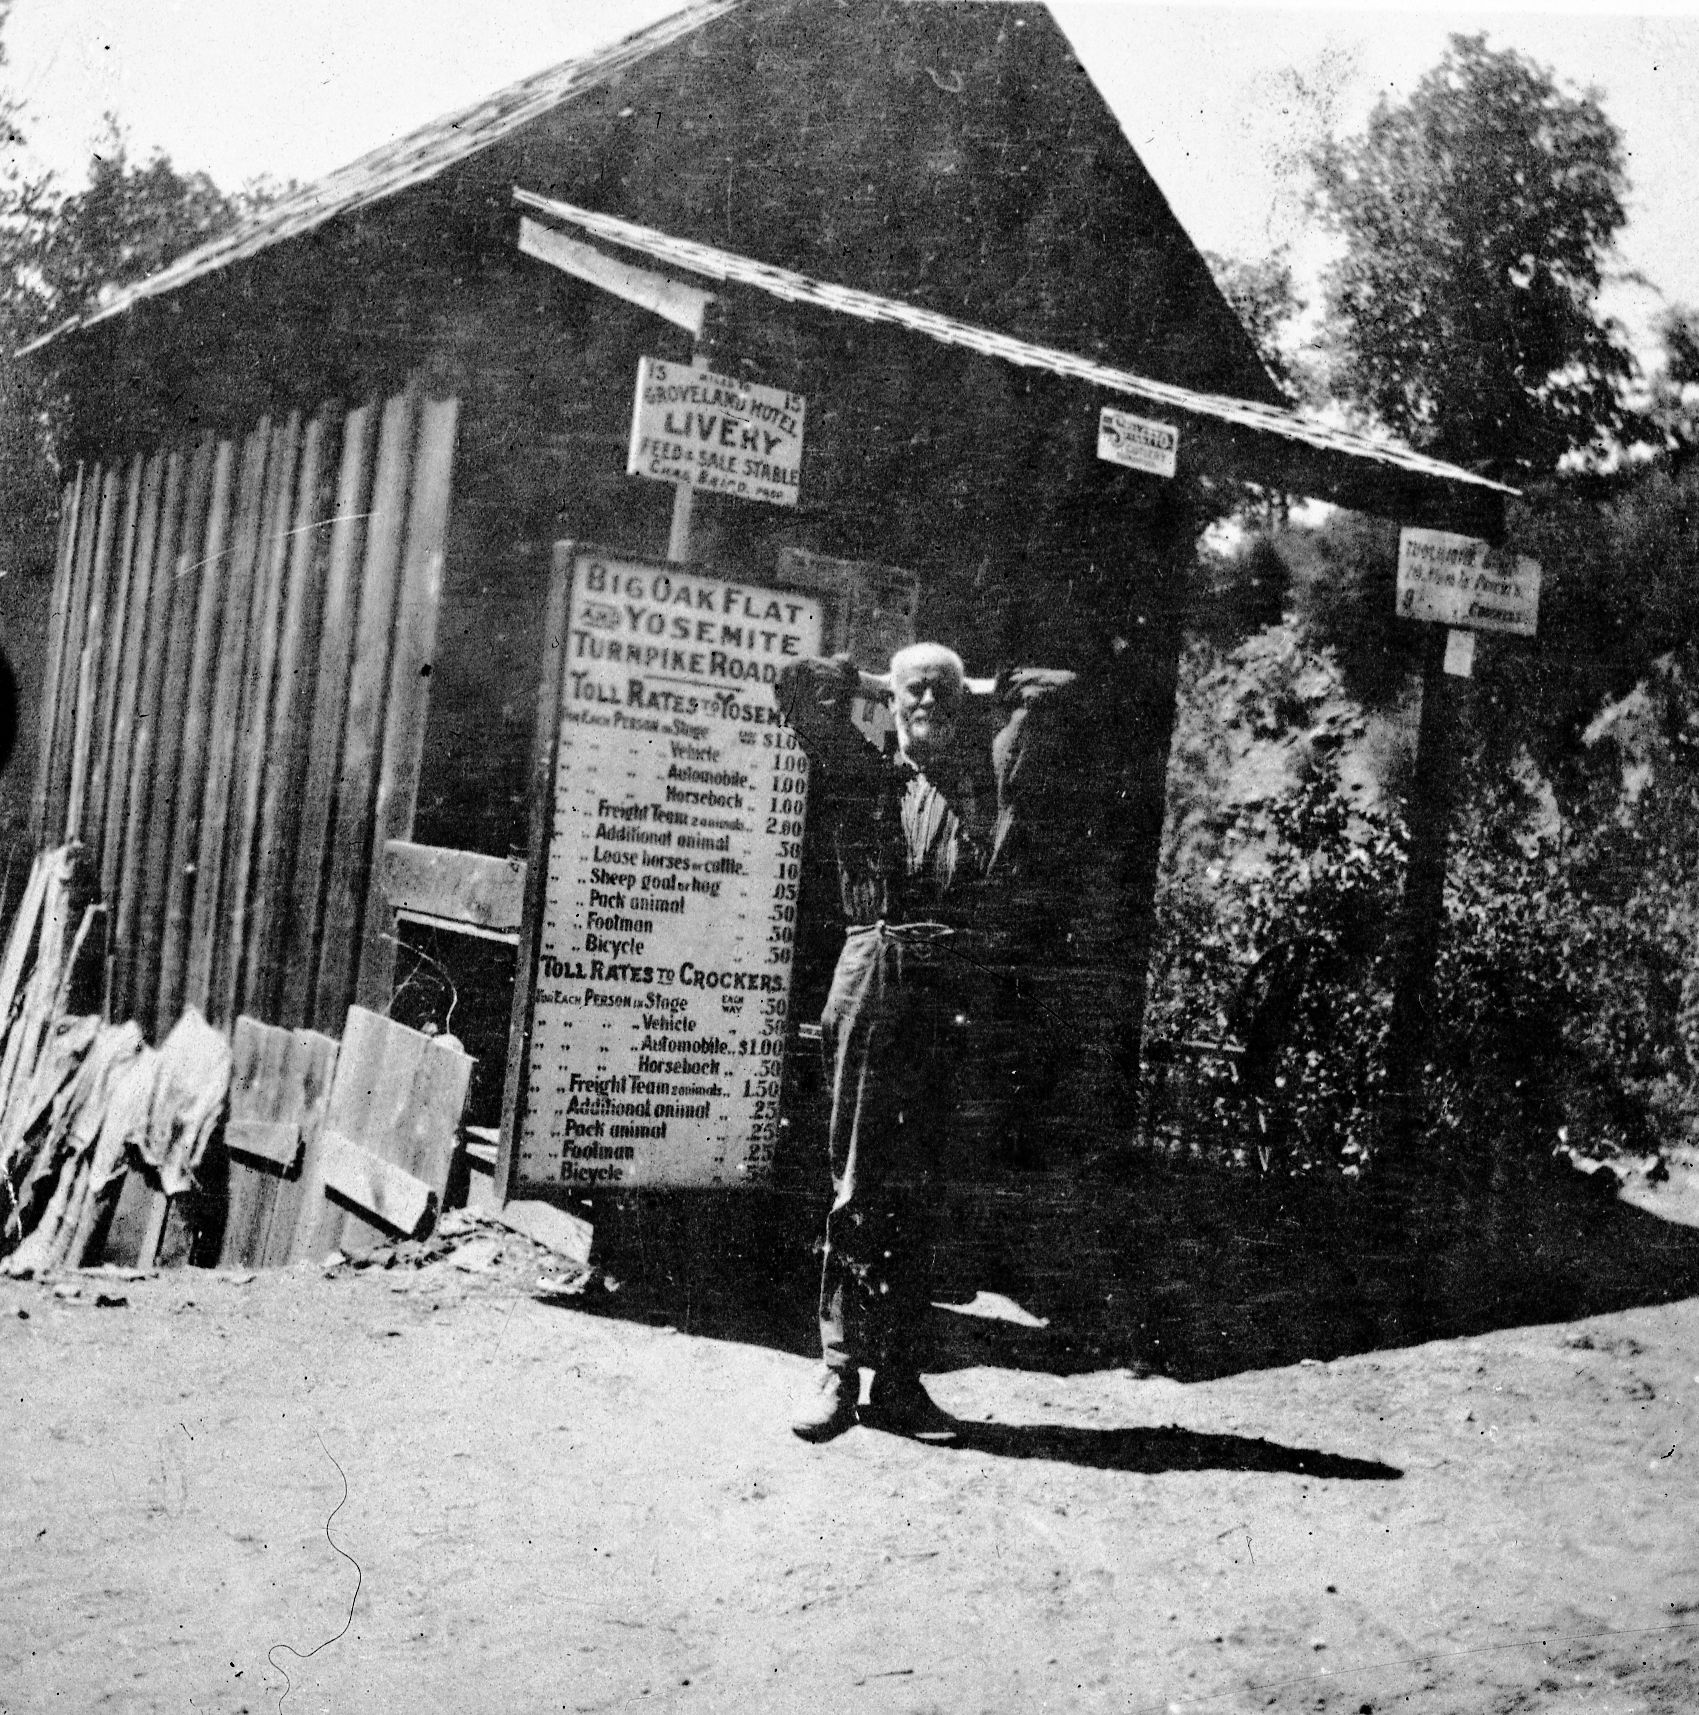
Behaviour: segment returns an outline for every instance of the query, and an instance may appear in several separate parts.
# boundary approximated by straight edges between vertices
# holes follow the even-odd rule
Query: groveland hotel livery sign
[[[759,1180],[770,1163],[775,1142],[800,878],[808,761],[778,716],[772,687],[784,663],[817,653],[821,640],[821,605],[809,597],[706,577],[676,567],[585,553],[574,560],[523,1114],[518,1136],[517,1178],[534,1186],[731,1185]]]
[[[626,473],[772,504],[796,506],[800,487],[806,401],[802,396],[778,388],[742,383],[697,364],[685,365],[644,357],[640,359]]]

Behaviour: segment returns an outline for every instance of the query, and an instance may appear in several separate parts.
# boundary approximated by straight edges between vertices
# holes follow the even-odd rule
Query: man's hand
[[[1031,707],[1065,691],[1075,683],[1078,675],[1071,671],[1039,668],[1016,668],[1007,670],[998,677],[996,688],[998,700],[1009,708]]]
[[[847,716],[849,702],[860,692],[860,677],[849,655],[842,654],[829,658],[810,658],[788,663],[781,669],[774,689],[780,715],[792,726],[805,725],[821,711]]]

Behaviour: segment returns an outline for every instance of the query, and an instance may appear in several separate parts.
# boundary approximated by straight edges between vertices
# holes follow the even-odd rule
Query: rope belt
[[[857,934],[876,932],[887,938],[906,943],[929,943],[942,941],[967,932],[938,921],[896,922],[879,919],[871,923],[850,925],[846,933]]]
[[[893,922],[881,919],[869,924],[851,925],[846,932],[848,938],[876,936],[883,942],[895,945],[902,956],[904,965],[920,969],[940,964],[951,943],[959,943],[963,950],[975,939],[967,932],[937,921]]]

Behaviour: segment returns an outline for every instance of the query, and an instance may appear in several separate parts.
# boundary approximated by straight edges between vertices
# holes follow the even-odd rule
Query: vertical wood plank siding
[[[443,545],[448,521],[458,402],[450,399],[425,403],[421,413],[394,634],[394,643],[373,820],[372,852],[381,854],[388,839],[408,839],[412,829],[421,768],[443,574]],[[395,936],[381,881],[381,864],[373,864],[366,883],[359,971],[356,984],[358,1003],[378,1013],[387,1011],[392,993],[395,962]]]
[[[389,923],[373,860],[384,839],[410,834],[435,638],[457,416],[456,400],[423,401],[411,387],[387,400],[258,423],[248,434],[81,468],[63,492],[31,824],[38,846],[74,836],[88,846],[111,917],[109,1010],[141,1021],[157,1041],[191,1003],[227,1031],[244,1011],[269,1022],[338,1032],[357,990],[378,1010],[387,1005]]]
[[[115,879],[107,883],[103,864],[103,896],[114,903],[112,1012],[119,1017],[136,1016],[135,993],[136,941],[144,879],[150,814],[164,796],[155,792],[153,758],[173,611],[178,535],[191,461],[175,450],[166,458],[157,534],[153,547],[145,623],[137,659],[141,670],[135,698],[134,736],[126,767],[126,799],[121,849],[117,858]]]
[[[160,958],[167,905],[184,730],[188,715],[188,675],[204,565],[202,550],[217,451],[210,438],[202,441],[193,454],[178,534],[169,567],[173,588],[168,635],[162,638],[162,676],[151,750],[154,778],[153,800],[139,878],[140,918],[134,947],[136,986],[130,1002],[130,1015],[151,1027],[158,1016]],[[164,1030],[155,1030],[155,1040],[163,1038]]]
[[[81,788],[86,776],[87,752],[81,728],[86,727],[87,646],[91,628],[98,625],[105,600],[101,577],[105,552],[109,551],[118,480],[116,471],[108,470],[101,475],[96,486],[97,503],[87,510],[79,544],[78,561],[66,631],[63,670],[59,691],[56,727],[72,737],[61,767],[55,769],[47,822],[49,838],[58,841],[75,833],[70,823],[80,811]]]
[[[210,931],[213,958],[207,1014],[212,1023],[233,1027],[238,1010],[251,881],[278,648],[278,624],[290,546],[289,532],[301,431],[298,413],[274,433],[268,472],[267,493],[249,622],[250,668],[244,678],[231,797],[232,813],[231,842],[225,865],[228,883],[221,908],[229,927],[222,933]]]
[[[281,615],[275,698],[267,747],[251,913],[245,950],[242,1006],[260,1020],[276,1018],[283,988],[282,969],[295,848],[294,834],[308,759],[309,719],[313,706],[329,532],[317,520],[335,512],[335,488],[324,494],[336,424],[322,417],[307,425],[289,542],[288,579]]]
[[[389,400],[384,409],[362,575],[361,603],[350,675],[342,754],[333,812],[330,869],[325,906],[326,922],[339,925],[339,932],[322,938],[312,1015],[307,1022],[317,1029],[338,1032],[356,979],[361,915],[369,866],[377,767],[381,744],[418,401],[408,392]]]
[[[124,623],[116,648],[116,661],[108,673],[114,699],[110,720],[111,737],[103,784],[104,810],[99,826],[98,844],[101,854],[101,889],[104,899],[116,894],[130,781],[129,773],[147,637],[160,516],[162,483],[167,470],[164,456],[158,453],[147,459],[141,489],[139,522],[130,569]]]
[[[225,589],[225,561],[230,533],[236,450],[229,442],[220,444],[215,455],[211,495],[196,569],[199,582],[184,687],[186,710],[175,766],[177,789],[165,884],[165,906],[153,1024],[155,1035],[162,1039],[178,1018],[183,1002],[192,904],[198,857],[212,695]],[[254,436],[250,435],[243,450],[243,466],[251,466]]]
[[[222,897],[243,682],[250,669],[251,627],[255,577],[271,447],[271,424],[263,422],[246,443],[240,492],[222,593],[223,614],[211,692],[202,803],[190,891],[189,927],[185,953],[184,1001],[205,1015],[209,1014],[215,942],[214,933]]]
[[[47,662],[43,682],[39,753],[31,808],[30,835],[32,846],[38,848],[47,842],[46,821],[52,773],[64,745],[63,735],[55,736],[59,684],[63,673],[64,645],[73,584],[85,486],[85,470],[80,465],[75,478],[65,489],[61,504],[55,572],[49,622]]]
[[[308,738],[308,757],[300,800],[295,807],[295,848],[282,999],[275,1022],[296,1028],[307,1025],[312,1006],[330,838],[331,807],[339,768],[355,622],[360,600],[359,559],[365,536],[367,504],[370,491],[371,407],[362,406],[347,415],[332,527],[317,672]]]
[[[74,545],[59,666],[50,694],[54,703],[50,719],[57,739],[55,757],[47,779],[43,835],[44,843],[55,843],[63,838],[64,813],[68,797],[74,747],[75,697],[83,637],[86,629],[89,578],[100,511],[104,475],[98,466],[86,471]]]
[[[147,461],[139,455],[131,460],[125,485],[122,525],[115,551],[98,655],[91,656],[95,680],[94,724],[91,733],[91,757],[88,767],[89,783],[80,833],[85,839],[89,828],[98,832],[104,828],[107,785],[110,769],[116,698],[121,669],[142,502],[142,476]]]

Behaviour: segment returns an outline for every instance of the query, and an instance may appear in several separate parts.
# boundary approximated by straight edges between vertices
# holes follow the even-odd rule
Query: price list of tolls
[[[784,664],[819,652],[822,616],[816,600],[646,563],[583,555],[574,564],[545,892],[539,930],[526,1110],[519,1141],[519,1179],[580,1187],[735,1184],[758,1178],[771,1161],[776,1132],[796,919],[808,762],[778,714],[772,686]]]

